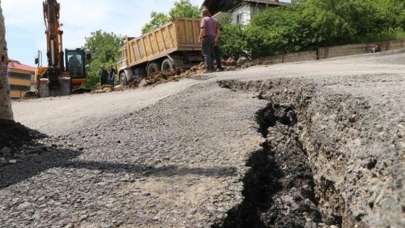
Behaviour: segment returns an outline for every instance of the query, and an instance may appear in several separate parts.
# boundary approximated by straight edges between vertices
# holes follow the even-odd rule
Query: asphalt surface
[[[219,87],[216,81],[234,79],[243,81],[294,78],[319,84],[319,96],[328,96],[332,94],[345,94],[366,99],[373,108],[373,123],[380,123],[380,132],[396,132],[404,136],[405,98],[402,91],[405,86],[405,53],[386,55],[364,55],[314,62],[307,62],[255,67],[235,72],[216,73],[204,76],[201,80],[185,80],[147,89],[96,95],[80,95],[62,98],[33,100],[13,103],[15,119],[29,127],[36,129],[53,137],[42,142],[46,145],[56,144],[48,152],[26,161],[2,168],[0,172],[0,227],[7,227],[207,227],[224,218],[228,210],[242,202],[242,179],[248,170],[245,164],[248,159],[259,147],[263,139],[257,131],[254,114],[268,102],[256,99],[255,93],[235,92]],[[403,170],[405,142],[399,138],[397,154],[389,158],[399,160],[394,164],[397,170]],[[400,198],[399,203],[404,206],[402,186],[394,192]],[[395,180],[403,180],[404,175],[396,173]],[[380,194],[389,194],[387,189]],[[388,216],[385,221],[392,219]]]
[[[183,80],[175,83],[169,83],[151,88],[146,88],[109,93],[99,94],[89,94],[31,100],[20,101],[14,101],[12,105],[16,120],[29,127],[51,135],[63,135],[78,128],[110,120],[115,117],[138,110],[151,105],[164,98],[178,93],[198,82],[190,80]]]

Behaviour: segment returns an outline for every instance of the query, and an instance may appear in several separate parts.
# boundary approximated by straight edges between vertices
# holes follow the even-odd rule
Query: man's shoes
[[[224,70],[224,68],[220,67],[218,67],[216,71],[219,72],[225,71]]]

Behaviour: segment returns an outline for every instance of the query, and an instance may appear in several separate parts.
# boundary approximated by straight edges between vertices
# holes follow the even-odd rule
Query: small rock
[[[243,65],[248,62],[248,59],[245,57],[240,57],[237,61],[237,65],[241,66],[242,65]]]
[[[144,78],[143,80],[141,80],[138,86],[139,87],[146,87],[148,83],[147,82]]]
[[[32,204],[28,202],[25,202],[21,204],[16,208],[19,210],[25,210],[32,206]]]
[[[352,123],[356,122],[357,118],[357,115],[355,114],[353,114],[349,119],[350,122]]]
[[[9,164],[16,164],[17,162],[17,160],[15,159],[11,159],[10,161],[9,159]]]
[[[3,147],[0,151],[0,153],[4,155],[5,156],[10,156],[12,152],[12,150],[8,147]]]
[[[75,226],[71,223],[67,224],[64,228],[73,228]]]
[[[80,217],[80,221],[83,221],[87,219],[88,217],[88,215],[83,215],[81,216]]]

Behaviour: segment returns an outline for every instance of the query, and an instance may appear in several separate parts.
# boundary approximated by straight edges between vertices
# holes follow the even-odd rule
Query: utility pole
[[[5,28],[4,19],[1,6],[1,0],[0,1],[0,120],[13,120],[13,115],[11,107],[11,104],[9,96],[10,90],[8,82],[8,63],[7,46],[5,38]]]

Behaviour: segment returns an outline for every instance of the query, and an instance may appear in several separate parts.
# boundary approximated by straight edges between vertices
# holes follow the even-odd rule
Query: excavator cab
[[[83,86],[85,82],[87,74],[86,71],[86,66],[88,58],[86,53],[84,49],[79,48],[77,49],[71,49],[73,50],[66,49],[65,51],[66,71],[68,72],[71,79],[72,89],[73,90],[77,89]]]

